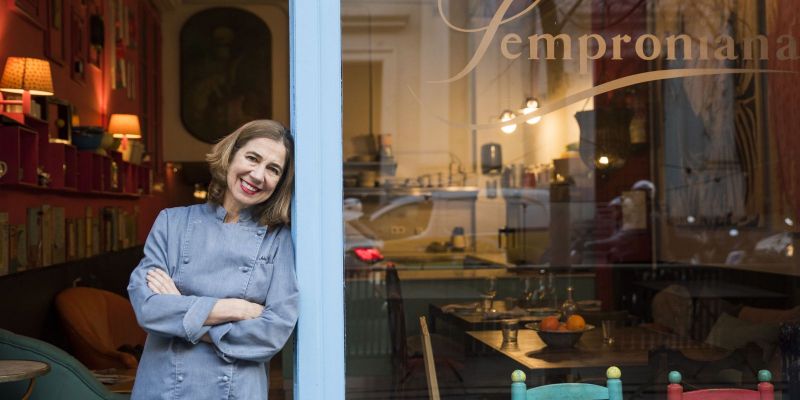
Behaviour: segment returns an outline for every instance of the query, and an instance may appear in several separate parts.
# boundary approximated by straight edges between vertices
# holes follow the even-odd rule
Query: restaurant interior
[[[794,257],[800,200],[800,173],[794,159],[800,140],[793,132],[800,120],[793,104],[800,99],[797,11],[792,0],[480,0],[411,2],[383,0],[341,0],[343,228],[346,399],[404,398],[523,399],[525,390],[566,383],[591,386],[555,386],[553,390],[601,390],[608,399],[681,399],[680,391],[726,388],[769,391],[771,398],[800,400],[800,259]],[[37,377],[32,399],[71,393],[73,398],[108,398],[130,391],[145,334],[137,326],[125,289],[153,221],[161,209],[204,202],[210,178],[204,156],[216,140],[250,119],[270,118],[290,126],[289,3],[283,0],[10,0],[0,4],[0,60],[2,71],[0,111],[0,361],[30,357],[30,350],[48,358],[50,371]],[[270,362],[269,399],[293,399],[293,345]],[[22,398],[31,377],[5,383],[0,368],[0,397]],[[44,87],[21,85],[5,75],[31,76],[47,69]]]
[[[793,44],[794,10],[787,1],[458,1],[416,3],[342,0],[343,123],[347,395],[355,399],[380,397],[443,398],[508,398],[513,370],[523,371],[528,387],[569,382],[607,385],[607,367],[620,368],[623,399],[666,399],[671,370],[680,372],[685,390],[728,387],[756,390],[769,370],[776,398],[800,398],[797,383],[798,262],[794,256],[797,209],[794,125],[798,60]]]

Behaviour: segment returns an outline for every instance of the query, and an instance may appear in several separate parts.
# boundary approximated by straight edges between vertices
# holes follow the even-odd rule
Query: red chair
[[[774,400],[774,388],[770,381],[772,377],[771,373],[766,370],[760,370],[758,374],[759,383],[758,390],[739,389],[729,388],[707,389],[684,392],[681,383],[682,376],[679,372],[673,371],[669,373],[669,380],[667,400]]]

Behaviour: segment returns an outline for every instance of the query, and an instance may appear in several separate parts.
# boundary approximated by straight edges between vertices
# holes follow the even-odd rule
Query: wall
[[[104,125],[109,112],[139,113],[139,105],[136,99],[128,99],[123,90],[110,91],[110,74],[107,68],[101,69],[88,63],[85,67],[87,81],[81,82],[72,79],[68,65],[71,52],[71,29],[70,18],[72,6],[78,0],[65,0],[62,12],[64,12],[65,64],[61,65],[51,62],[55,96],[67,100],[77,108],[82,125]],[[7,40],[0,41],[0,58],[4,63],[7,56],[20,56],[46,58],[44,49],[45,32],[13,8],[12,2],[0,2],[0,36]],[[113,42],[109,11],[107,1],[103,1],[105,29],[105,57],[102,63],[103,67],[109,65],[108,48]],[[134,9],[139,2],[132,0],[126,0],[125,4]]]
[[[85,82],[73,80],[68,67],[71,53],[71,12],[73,4],[79,4],[77,0],[65,0],[63,8],[64,18],[63,32],[65,39],[65,62],[63,66],[51,61],[51,67],[55,96],[65,100],[76,107],[82,125],[105,125],[107,116],[112,112],[129,113],[140,113],[140,95],[130,100],[124,90],[111,90],[109,66],[111,62],[109,48],[113,42],[109,1],[102,1],[105,26],[105,53],[101,63],[102,69],[89,63],[85,65],[86,77]],[[0,192],[0,211],[8,213],[11,224],[21,224],[25,222],[27,206],[43,204],[65,207],[66,218],[74,218],[84,215],[86,206],[94,207],[96,214],[99,207],[110,206],[122,207],[130,212],[139,209],[139,242],[143,241],[158,211],[170,204],[181,204],[181,200],[168,198],[162,192],[137,199],[79,194],[69,194],[36,189],[3,188]],[[0,32],[5,40],[0,41],[0,61],[4,63],[8,56],[21,56],[45,58],[45,32],[22,14],[14,9],[13,2],[1,1],[0,6]],[[125,4],[132,10],[138,10],[139,1],[125,0]],[[167,179],[165,187],[168,192],[175,187],[175,179]],[[136,60],[135,50],[131,49],[128,56]]]
[[[205,155],[210,149],[211,145],[195,138],[183,126],[180,115],[179,38],[181,27],[188,18],[201,10],[222,6],[236,7],[249,11],[263,19],[266,23],[272,36],[272,58],[274,62],[272,66],[273,78],[272,82],[273,98],[272,119],[289,126],[289,78],[288,67],[289,63],[288,12],[285,4],[248,4],[233,2],[208,2],[204,4],[184,4],[173,10],[165,11],[162,15],[162,32],[164,41],[162,45],[163,73],[163,85],[164,157],[165,161],[178,161],[182,162],[203,161]]]

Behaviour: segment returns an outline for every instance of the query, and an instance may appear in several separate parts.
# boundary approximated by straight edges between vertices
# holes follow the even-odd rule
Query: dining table
[[[468,303],[460,304],[444,305],[436,303],[429,304],[428,320],[430,332],[436,332],[438,320],[453,325],[462,331],[495,330],[500,329],[500,322],[505,319],[517,319],[523,324],[541,321],[544,317],[552,315],[556,316],[561,315],[554,309],[547,311],[538,310],[534,312],[528,311],[518,308],[508,310],[503,302],[495,300],[493,309],[488,312],[469,307]]]
[[[584,332],[574,347],[564,348],[549,348],[533,329],[519,328],[516,346],[503,345],[503,336],[500,330],[467,331],[468,335],[484,345],[509,358],[529,371],[539,371],[551,376],[554,375],[563,376],[569,381],[570,371],[574,369],[636,366],[648,366],[650,351],[657,349],[667,349],[678,350],[685,356],[694,360],[710,362],[724,358],[730,354],[730,350],[722,349],[690,338],[662,332],[641,326],[616,328],[613,334],[614,341],[610,344],[604,343],[602,329],[596,328]]]

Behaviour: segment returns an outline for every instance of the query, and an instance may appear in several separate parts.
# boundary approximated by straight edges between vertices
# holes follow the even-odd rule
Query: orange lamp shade
[[[141,131],[138,116],[131,114],[112,114],[108,126],[108,131],[116,138],[120,138],[137,139],[141,138]]]
[[[49,62],[45,60],[33,58],[15,57],[8,57],[5,66],[0,84],[0,91],[15,93],[23,93],[27,91],[32,95],[49,96],[54,94],[51,71]]]

